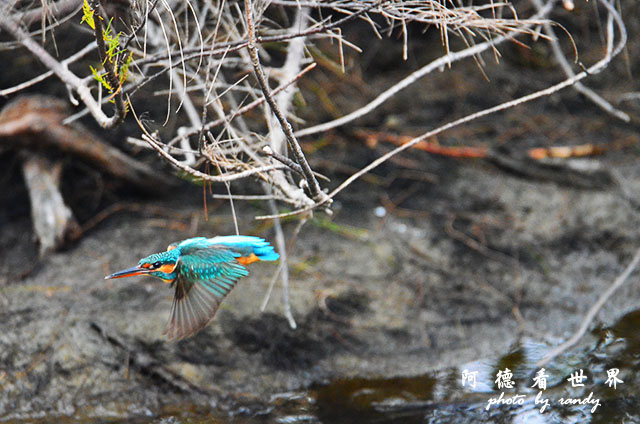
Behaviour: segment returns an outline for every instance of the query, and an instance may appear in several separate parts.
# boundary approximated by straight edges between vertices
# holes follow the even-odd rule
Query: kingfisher
[[[223,300],[235,285],[237,280],[250,274],[246,266],[257,261],[277,261],[280,256],[268,242],[261,238],[253,236],[234,235],[236,236],[197,237],[170,244],[165,252],[155,253],[140,260],[136,266],[108,275],[105,279],[123,278],[138,275],[148,275],[161,279],[175,289],[170,315],[164,334],[170,339],[182,339],[194,335],[210,323]]]

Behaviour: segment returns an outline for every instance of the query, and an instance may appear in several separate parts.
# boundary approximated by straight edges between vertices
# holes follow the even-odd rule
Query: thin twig
[[[103,16],[103,11],[99,0],[90,0],[90,5],[95,14],[94,23],[95,23],[94,34],[101,62],[106,72],[106,77],[109,84],[114,92],[113,99],[115,103],[114,123],[114,127],[119,125],[124,119],[126,115],[126,106],[124,101],[123,92],[118,75],[118,70],[117,68],[118,60],[115,60],[115,64],[109,56],[106,49],[104,37]],[[121,55],[126,56],[126,50],[119,53]]]
[[[281,223],[279,219],[275,219],[274,222],[275,235],[276,243],[279,249],[281,265],[281,273],[280,273],[282,285],[282,291],[284,310],[284,314],[291,328],[296,329],[297,325],[293,316],[291,308],[289,292],[289,281],[288,264],[287,247]],[[275,202],[269,199],[268,203],[272,212],[277,212],[277,208]]]
[[[273,151],[269,146],[264,146],[262,152],[267,155],[275,159],[285,165],[293,171],[302,177],[304,177],[304,175],[301,167],[290,159]],[[318,172],[313,171],[314,175],[318,178],[329,182],[330,178]]]
[[[329,203],[331,201],[321,189],[311,169],[299,144],[293,133],[292,126],[285,117],[276,103],[272,95],[261,66],[257,47],[255,43],[255,29],[252,15],[253,9],[251,0],[245,0],[245,14],[247,22],[248,36],[248,48],[254,72],[266,100],[279,122],[296,161],[302,168],[307,182],[312,199],[317,202]]]
[[[228,175],[215,176],[203,173],[188,166],[180,162],[164,150],[162,148],[154,138],[152,135],[147,132],[132,108],[132,112],[139,126],[143,129],[144,133],[141,138],[146,141],[150,146],[177,168],[197,178],[210,182],[218,182],[222,183],[239,179],[277,169],[283,169],[285,166],[271,165],[263,166],[259,167],[255,167],[245,171],[238,172]]]
[[[176,88],[175,93],[181,100],[181,104],[184,104],[186,114],[190,121],[192,127],[202,127],[203,118],[201,119],[200,115],[196,109],[181,79],[179,78],[176,70],[174,68],[171,72],[175,81]],[[184,156],[184,163],[191,166],[196,163],[196,159],[195,155],[187,152],[192,148],[187,137],[186,137],[181,140],[181,148],[185,151]],[[183,128],[179,128],[178,133],[184,132]]]
[[[226,116],[207,123],[201,128],[194,128],[182,134],[175,137],[168,142],[167,145],[172,145],[184,138],[198,134],[202,129],[206,130],[210,130],[232,120],[236,117],[245,114],[265,102],[265,97],[261,97],[240,108],[231,112]],[[280,92],[296,82],[299,79],[312,69],[316,67],[316,63],[312,63],[304,69],[294,78],[282,84],[277,89],[273,90],[273,94]]]
[[[150,13],[154,11],[156,7],[159,0],[154,0],[150,7],[147,8],[145,12],[145,16],[138,25],[127,38],[123,45],[122,50],[127,50],[131,42],[137,35],[140,30],[144,27],[148,20]]]
[[[279,266],[270,283],[262,303],[261,308],[261,312],[264,312],[267,306],[272,292],[279,275],[282,270],[283,266],[288,266],[285,262],[281,261]],[[287,248],[289,251],[292,250],[294,244],[302,228],[306,224],[307,220],[302,218],[296,226],[294,230],[288,243]],[[267,191],[270,189],[266,186],[265,189]]]
[[[55,73],[51,70],[50,70],[42,74],[29,80],[12,87],[7,88],[0,91],[0,96],[7,96],[18,92],[22,90],[38,83],[46,79]],[[65,67],[83,57],[97,47],[94,40],[90,43],[82,49],[61,62],[61,64]]]
[[[142,138],[149,143],[152,147],[172,164],[179,169],[188,173],[193,176],[209,182],[218,182],[222,183],[236,180],[273,170],[286,168],[282,165],[270,165],[252,168],[248,170],[226,175],[216,176],[203,173],[188,166],[178,161],[162,149],[160,145],[148,134],[143,134]]]
[[[280,259],[280,263],[276,271],[272,277],[261,305],[260,311],[263,312],[265,311],[276,283],[284,266],[285,266],[284,262]]]
[[[229,180],[224,182],[224,183],[228,196],[235,232],[236,235],[240,235],[237,216],[235,209],[234,201],[232,196],[231,189]],[[207,159],[215,165],[220,175],[223,176],[224,174],[220,165],[219,161],[214,158],[216,157],[207,156]],[[216,141],[211,133],[207,131],[207,135],[213,145],[215,145]],[[202,110],[206,110],[205,106]]]
[[[251,201],[260,200],[268,200],[272,199],[275,200],[284,201],[284,199],[273,195],[240,195],[234,194],[230,196],[227,194],[215,194],[215,193],[211,196],[216,199],[222,199],[227,200],[231,198],[235,200],[247,200]]]
[[[290,79],[300,72],[305,55],[305,51],[306,37],[298,37],[290,41],[287,50],[287,54],[285,62],[278,73],[277,79],[282,82]],[[269,131],[270,146],[276,155],[286,156],[287,150],[287,142],[285,134],[279,129],[279,125],[275,123],[274,114],[267,113],[267,120]],[[288,116],[292,107],[292,102],[295,91],[293,86],[274,95],[275,102],[283,116]],[[295,18],[287,32],[299,32],[307,28],[309,20],[309,8],[302,8],[297,10]],[[299,167],[300,171],[304,174],[302,167]]]
[[[15,17],[19,18],[20,22],[24,25],[29,26],[37,22],[41,22],[43,18],[48,17],[55,19],[57,19],[68,13],[75,12],[80,9],[82,1],[80,0],[59,0],[44,7],[40,7],[26,12],[25,13]]]
[[[582,324],[573,336],[566,341],[550,351],[540,360],[535,364],[538,368],[542,367],[561,354],[573,346],[583,337],[593,320],[608,300],[624,283],[637,267],[640,262],[640,249],[638,249],[629,265],[626,268],[616,279],[611,285],[598,299],[591,307],[583,319]]]
[[[305,31],[297,33],[291,33],[268,36],[256,36],[255,41],[260,44],[287,41],[299,37],[307,37],[312,35],[326,32],[339,27],[363,15],[375,7],[375,3],[368,5],[360,10],[335,22],[316,26]],[[189,60],[201,56],[219,56],[226,53],[232,53],[246,48],[249,43],[248,39],[224,43],[219,43],[215,49],[207,50],[202,51],[198,49],[184,49],[184,60]],[[173,53],[168,55],[164,54],[143,59],[135,62],[137,66],[141,66],[170,59],[177,54]],[[380,3],[385,3],[389,1],[384,1]]]
[[[304,173],[302,167],[287,157],[275,152],[270,146],[264,146],[262,152],[266,155],[272,157],[286,166],[304,178]]]
[[[630,122],[631,118],[628,114],[616,108],[593,90],[587,87],[579,81],[572,87],[589,99],[604,111],[617,118],[625,122]],[[544,22],[543,27],[549,38],[554,56],[557,62],[569,78],[576,74],[571,67],[560,46],[558,39],[552,26],[549,22]],[[541,0],[531,0],[539,10],[542,8]]]

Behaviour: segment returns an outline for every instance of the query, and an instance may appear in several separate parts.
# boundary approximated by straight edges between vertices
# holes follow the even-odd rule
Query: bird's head
[[[110,279],[121,278],[138,275],[149,275],[161,279],[166,283],[170,283],[174,281],[177,275],[176,268],[180,253],[177,249],[172,249],[165,252],[155,253],[140,260],[137,266],[114,273],[105,277],[105,279]]]

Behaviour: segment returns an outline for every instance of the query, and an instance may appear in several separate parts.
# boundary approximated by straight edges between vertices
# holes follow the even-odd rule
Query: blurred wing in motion
[[[170,339],[180,339],[191,336],[205,327],[214,317],[222,301],[235,285],[238,279],[249,274],[248,270],[238,262],[234,254],[224,247],[220,246],[214,246],[203,249],[188,249],[184,251],[177,263],[178,274],[173,284],[175,288],[175,293],[168,324],[164,333]]]

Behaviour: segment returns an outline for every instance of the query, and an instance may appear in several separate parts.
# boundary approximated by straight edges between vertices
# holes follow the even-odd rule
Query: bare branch
[[[214,176],[200,172],[178,161],[162,149],[158,143],[149,134],[145,134],[141,137],[150,144],[153,148],[178,169],[182,170],[195,177],[205,181],[222,183],[237,180],[258,174],[273,170],[286,168],[282,165],[270,165],[252,168],[248,170],[222,176]]]
[[[258,51],[255,42],[255,29],[252,14],[252,4],[251,0],[245,0],[245,10],[247,22],[249,42],[247,46],[252,60],[252,64],[256,77],[265,97],[272,111],[276,116],[286,137],[295,159],[302,168],[312,197],[315,201],[325,203],[330,201],[322,191],[306,159],[298,142],[293,133],[291,125],[284,116],[273,98],[269,87],[261,67]]]
[[[54,72],[50,70],[36,77],[12,87],[6,89],[0,90],[0,96],[7,96],[18,92],[22,90],[38,83],[46,79],[54,74]],[[97,47],[94,41],[90,43],[82,49],[61,62],[61,65],[65,67],[83,57]]]
[[[625,122],[630,122],[631,118],[627,113],[617,109],[594,91],[578,81],[574,86],[574,89],[589,99],[599,107],[611,115]],[[574,76],[575,74],[564,54],[560,46],[558,39],[552,26],[549,22],[544,22],[543,27],[549,38],[555,59],[568,77]],[[531,0],[538,9],[542,9],[542,4],[540,0]],[[608,45],[607,48],[610,50],[612,46]]]
[[[0,13],[0,27],[11,34],[21,43],[62,81],[73,89],[92,115],[101,126],[107,129],[115,128],[121,121],[122,117],[116,112],[113,117],[109,118],[102,112],[100,104],[94,99],[85,83],[52,56],[41,46],[37,43],[8,15],[4,13]]]
[[[185,138],[198,134],[202,129],[206,130],[210,130],[227,122],[232,120],[236,117],[244,114],[252,110],[265,102],[265,97],[261,97],[248,104],[230,113],[225,117],[207,123],[201,128],[197,127],[193,129],[175,137],[166,144],[173,145]],[[290,80],[282,84],[273,91],[274,94],[280,92],[296,82],[299,79],[316,66],[316,64],[312,63],[300,72],[300,73]]]

